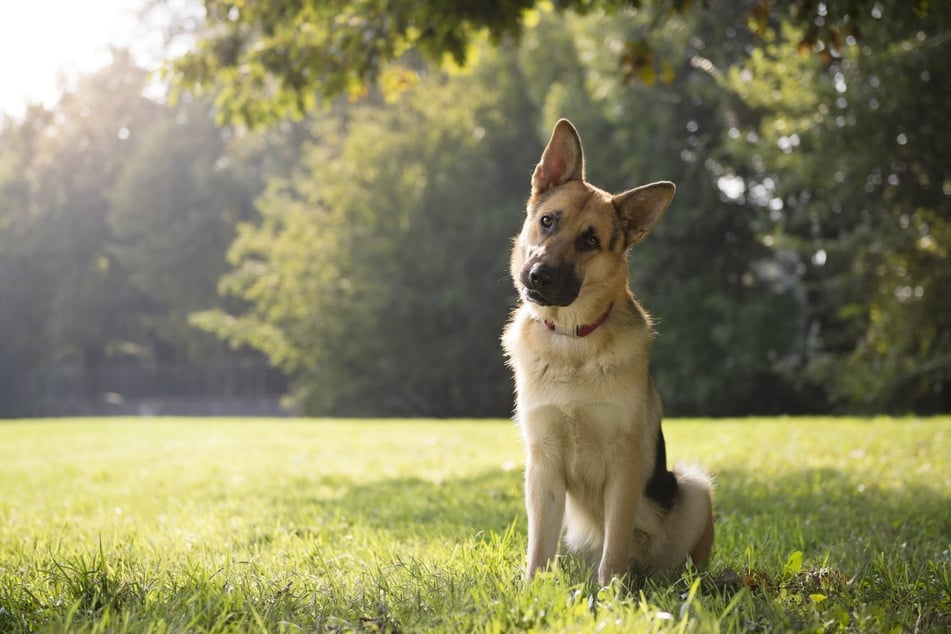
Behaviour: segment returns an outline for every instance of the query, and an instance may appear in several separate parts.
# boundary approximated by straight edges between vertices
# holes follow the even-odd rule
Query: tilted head
[[[516,287],[523,299],[542,306],[568,306],[578,302],[597,302],[611,294],[618,286],[618,276],[622,276],[626,289],[628,248],[645,237],[662,217],[675,193],[675,186],[669,182],[657,182],[613,195],[596,188],[585,181],[584,157],[580,137],[570,121],[562,119],[556,125],[532,177],[532,193],[527,205],[527,216],[521,233],[516,238],[511,261],[511,271]]]

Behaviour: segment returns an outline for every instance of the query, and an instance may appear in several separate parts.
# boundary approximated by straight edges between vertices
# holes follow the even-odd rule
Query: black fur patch
[[[589,227],[579,235],[576,241],[576,249],[580,252],[592,252],[599,251],[601,247],[600,239],[595,228],[593,227]]]
[[[654,470],[646,486],[645,492],[648,498],[668,512],[673,506],[678,492],[678,483],[673,473],[666,468],[666,450],[665,441],[662,429],[658,429]]]

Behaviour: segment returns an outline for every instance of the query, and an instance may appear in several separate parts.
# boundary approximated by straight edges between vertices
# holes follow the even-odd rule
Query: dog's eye
[[[600,239],[593,229],[589,229],[580,236],[577,241],[577,248],[582,251],[597,251],[600,247]]]
[[[550,215],[546,214],[546,215],[541,216],[540,221],[541,226],[545,228],[551,228],[554,224],[554,217]]]

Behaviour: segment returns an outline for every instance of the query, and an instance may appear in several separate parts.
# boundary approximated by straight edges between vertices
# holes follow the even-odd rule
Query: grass
[[[951,417],[928,419],[765,419],[667,422],[668,451],[677,460],[700,460],[717,474],[717,546],[708,571],[689,571],[664,581],[594,588],[579,565],[571,560],[527,585],[520,579],[526,528],[521,493],[522,454],[517,430],[509,421],[333,421],[183,419],[96,419],[0,422],[0,632],[509,632],[951,631]]]

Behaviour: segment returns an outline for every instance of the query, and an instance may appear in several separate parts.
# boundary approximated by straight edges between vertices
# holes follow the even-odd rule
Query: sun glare
[[[22,113],[27,103],[36,102],[52,105],[65,88],[69,88],[79,73],[88,72],[106,64],[110,61],[109,44],[130,45],[136,36],[136,13],[143,0],[98,0],[94,3],[78,2],[74,0],[34,0],[30,2],[7,2],[0,10],[0,112],[15,115]]]

